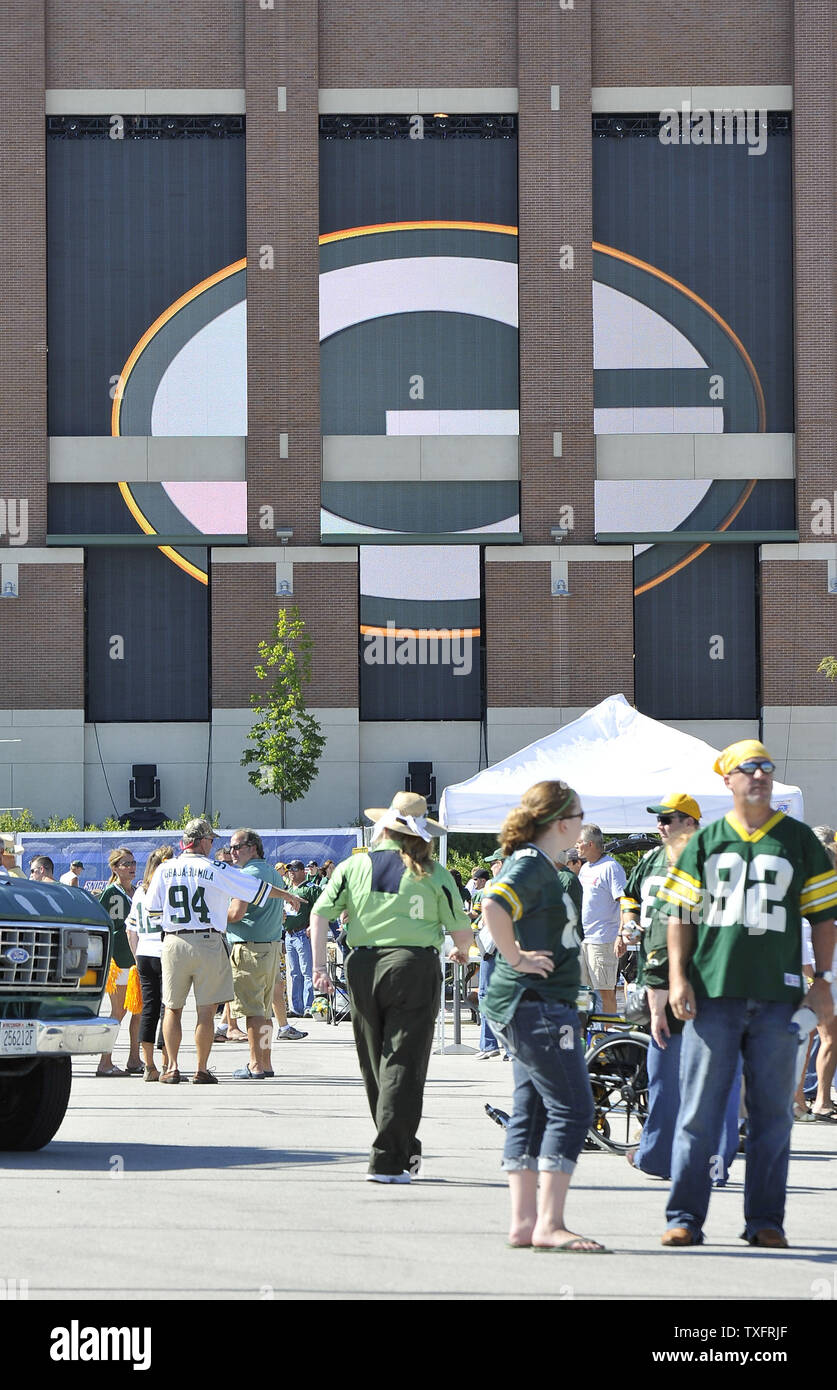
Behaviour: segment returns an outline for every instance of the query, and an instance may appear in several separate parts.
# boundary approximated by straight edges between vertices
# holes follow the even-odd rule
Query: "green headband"
[[[575,792],[570,789],[569,796],[558,811],[548,816],[536,819],[535,824],[538,826],[545,826],[563,817],[564,813],[575,798]]]

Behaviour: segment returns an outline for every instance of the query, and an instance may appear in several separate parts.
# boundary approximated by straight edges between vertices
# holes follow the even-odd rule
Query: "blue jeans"
[[[565,1004],[522,1000],[511,1021],[501,1027],[492,1022],[493,1032],[512,1057],[515,1088],[512,1115],[507,1127],[502,1167],[507,1171],[525,1170],[573,1172],[586,1135],[594,1120],[594,1107],[575,1008]]]
[[[686,1227],[700,1243],[709,1201],[717,1141],[739,1057],[743,1057],[748,1123],[744,1203],[745,1239],[766,1228],[783,1232],[798,1037],[788,1029],[794,1006],[789,1003],[740,999],[698,999],[696,1018],[684,1027],[680,1069],[681,1105],[674,1137],[671,1188],[666,1212],[669,1227]]]
[[[646,1174],[668,1179],[671,1173],[672,1149],[676,1123],[681,1101],[679,1074],[681,1058],[682,1034],[672,1033],[664,1050],[651,1040],[647,1056],[648,1086],[648,1112],[633,1165]],[[725,1182],[739,1144],[738,1122],[741,1084],[741,1058],[730,1091],[719,1140],[714,1149],[723,1159],[716,1181]]]
[[[314,997],[312,973],[312,952],[310,940],[306,930],[285,934],[287,971],[290,988],[290,1011],[300,1015],[310,1008]]]
[[[497,1041],[483,1010],[483,1000],[496,964],[496,955],[482,957],[480,961],[478,980],[478,1001],[480,1016],[480,1034],[479,1043],[481,1051],[490,1051],[497,1050]]]

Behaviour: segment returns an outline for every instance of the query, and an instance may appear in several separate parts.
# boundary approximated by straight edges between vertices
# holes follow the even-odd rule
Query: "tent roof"
[[[585,821],[597,823],[606,831],[632,831],[650,828],[647,807],[674,791],[685,791],[697,798],[705,824],[729,812],[733,800],[721,777],[712,770],[719,751],[702,741],[637,712],[621,694],[609,697],[566,726],[461,783],[445,788],[440,802],[439,819],[450,831],[497,832],[507,812],[518,803],[523,792],[537,781],[561,778],[577,790],[582,800]],[[774,782],[774,806],[802,819],[803,803],[800,788]]]

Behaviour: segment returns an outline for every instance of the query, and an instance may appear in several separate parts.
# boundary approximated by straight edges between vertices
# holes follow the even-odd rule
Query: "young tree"
[[[303,685],[310,683],[312,641],[296,606],[289,610],[279,609],[272,641],[260,641],[258,649],[261,660],[254,668],[259,681],[272,680],[268,690],[251,695],[250,702],[259,718],[250,730],[249,741],[255,746],[245,749],[240,765],[249,767],[248,780],[263,795],[277,795],[280,799],[281,828],[285,828],[285,804],[299,799],[306,793],[318,773],[318,762],[326,743],[317,720],[304,709]]]

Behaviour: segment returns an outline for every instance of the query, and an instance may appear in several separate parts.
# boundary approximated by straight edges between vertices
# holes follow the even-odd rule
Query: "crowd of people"
[[[408,1185],[422,1167],[419,1124],[445,958],[466,966],[479,953],[480,1060],[503,1055],[513,1063],[514,1099],[502,1160],[510,1192],[509,1246],[590,1254],[611,1253],[600,1241],[570,1231],[564,1214],[571,1179],[595,1113],[578,1008],[585,992],[617,1017],[617,976],[629,950],[639,959],[631,1007],[649,1026],[647,1116],[629,1162],[636,1172],[670,1181],[663,1246],[701,1245],[712,1187],[726,1183],[745,1116],[744,1238],[753,1246],[785,1249],[784,1215],[792,1123],[837,1122],[831,1091],[837,1056],[835,915],[837,911],[837,837],[831,826],[812,829],[771,806],[775,763],[759,741],[745,740],[727,748],[714,765],[732,796],[733,810],[705,826],[695,796],[676,791],[648,808],[660,837],[627,874],[607,848],[600,827],[586,821],[577,792],[559,780],[532,786],[502,824],[498,845],[464,882],[433,858],[432,842],[442,831],[420,795],[397,792],[389,807],[369,808],[371,847],[339,864],[268,864],[259,834],[240,827],[213,856],[214,828],[201,817],[186,825],[181,845],[156,848],[136,885],[138,866],[128,845],[109,854],[111,876],[100,897],[114,927],[109,996],[114,1017],[130,1014],[128,1062],[123,1069],[103,1055],[96,1074],[178,1084],[182,1010],[192,990],[197,1011],[195,1085],[217,1082],[208,1062],[214,1042],[246,1041],[249,1061],[232,1073],[236,1081],[272,1078],[271,1041],[306,1037],[288,1018],[305,1018],[336,983],[327,961],[328,940],[340,939],[357,1056],[375,1129],[366,1177],[372,1182]],[[32,879],[54,882],[54,862],[42,854],[31,862]],[[805,1102],[805,1071],[816,1052],[816,1096]],[[21,848],[5,836],[0,846],[4,868]],[[74,862],[63,882],[84,868]]]

